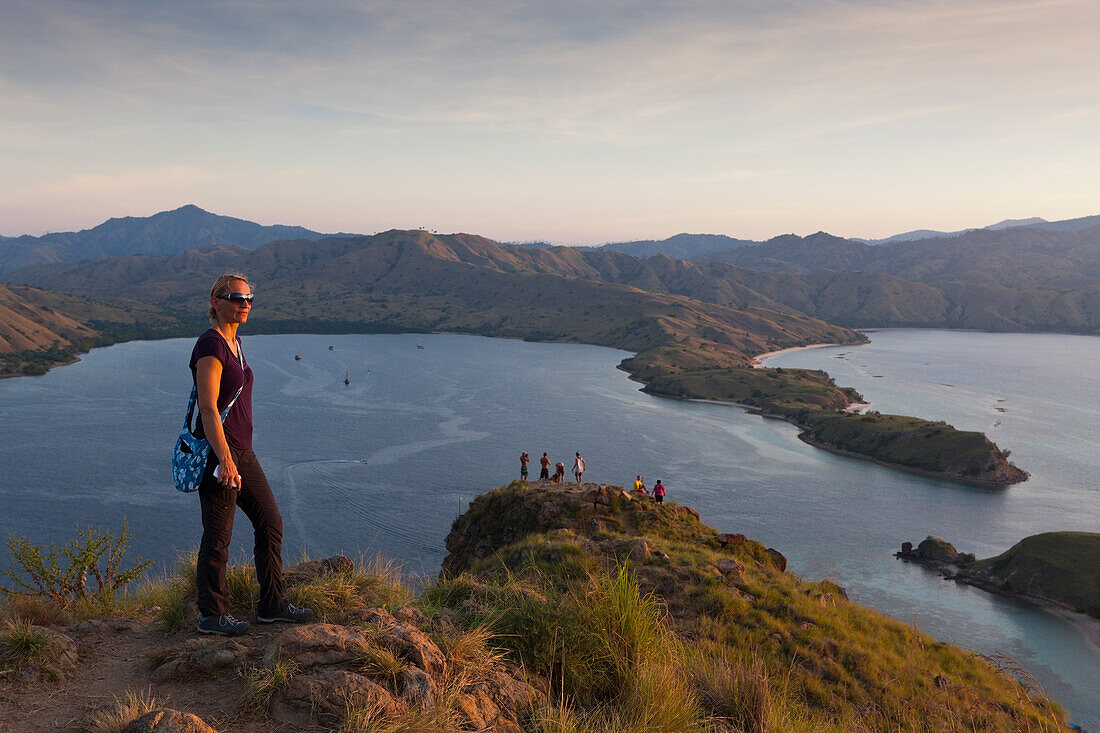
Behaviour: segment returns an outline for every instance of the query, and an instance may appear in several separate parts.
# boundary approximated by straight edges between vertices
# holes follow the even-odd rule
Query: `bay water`
[[[1100,456],[1092,432],[1100,420],[1100,338],[898,330],[870,332],[870,345],[806,350],[771,357],[767,366],[825,368],[840,384],[859,388],[875,409],[944,420],[962,429],[983,430],[1032,476],[1027,482],[1003,489],[984,489],[918,476],[820,451],[797,440],[797,428],[732,406],[677,401],[647,396],[616,367],[626,352],[581,345],[544,344],[456,335],[244,335],[245,355],[255,372],[255,446],[284,513],[286,558],[382,553],[424,579],[438,572],[450,523],[476,495],[518,477],[521,451],[567,463],[580,451],[588,461],[587,481],[629,484],[637,474],[666,483],[670,500],[696,507],[705,522],[723,531],[744,533],[784,552],[793,571],[809,579],[829,578],[846,587],[852,599],[980,654],[1004,653],[1018,662],[1083,725],[1100,728],[1100,652],[1080,626],[1033,607],[950,582],[892,557],[902,542],[937,535],[980,557],[1000,553],[1027,535],[1054,530],[1100,531]],[[125,517],[134,536],[132,552],[166,566],[197,544],[201,531],[197,498],[172,489],[168,455],[182,422],[191,380],[186,366],[193,339],[114,344],[40,377],[0,380],[0,536],[22,535],[38,544],[70,541],[77,525],[118,529]],[[248,520],[238,513],[233,559],[247,560],[252,545]],[[9,553],[0,547],[0,566],[8,567]]]

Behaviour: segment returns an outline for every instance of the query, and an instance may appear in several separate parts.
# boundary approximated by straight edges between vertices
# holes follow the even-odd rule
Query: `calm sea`
[[[870,345],[806,350],[772,358],[768,365],[825,368],[841,384],[857,387],[880,411],[906,413],[985,431],[1033,476],[1025,483],[999,490],[980,489],[911,475],[826,453],[801,443],[793,426],[752,416],[735,407],[647,397],[615,367],[626,353],[590,346],[540,344],[452,335],[412,336],[245,336],[245,354],[256,373],[256,447],[285,514],[287,557],[381,552],[426,577],[437,573],[450,523],[477,494],[518,477],[520,451],[570,463],[577,450],[588,459],[587,480],[627,484],[638,473],[668,485],[670,499],[696,507],[708,525],[756,538],[786,553],[794,570],[809,579],[828,577],[844,585],[852,598],[954,643],[984,653],[1004,652],[1019,662],[1072,711],[1075,722],[1100,728],[1099,653],[1077,626],[1038,610],[949,582],[891,556],[902,542],[936,534],[981,557],[999,553],[1027,535],[1052,530],[1100,529],[1100,456],[1093,433],[1100,420],[1100,338],[899,330],[872,332]],[[21,534],[38,543],[68,541],[76,525],[118,528],[124,516],[135,535],[133,552],[165,563],[196,545],[201,530],[196,497],[173,491],[167,457],[182,419],[191,380],[186,365],[193,340],[127,343],[93,351],[80,362],[40,377],[0,380],[0,535]],[[235,557],[243,557],[251,546],[248,521],[239,515]],[[0,567],[8,566],[7,550],[0,547]]]

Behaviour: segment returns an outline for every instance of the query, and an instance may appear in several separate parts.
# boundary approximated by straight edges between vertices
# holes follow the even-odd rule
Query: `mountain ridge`
[[[328,236],[299,226],[277,225],[266,226],[242,219],[214,214],[191,204],[173,210],[160,212],[148,217],[112,217],[96,227],[76,232],[51,233],[38,237],[27,235],[0,239],[0,273],[10,272],[31,265],[81,261],[101,257],[141,254],[152,255],[174,254],[214,244],[234,244],[252,249],[275,239],[317,239]]]

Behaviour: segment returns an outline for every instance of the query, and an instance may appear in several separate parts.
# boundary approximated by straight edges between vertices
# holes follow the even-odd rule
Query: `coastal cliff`
[[[193,567],[143,590],[108,614],[85,611],[83,621],[25,598],[4,606],[10,632],[1,639],[0,718],[18,730],[80,726],[82,730],[272,732],[285,730],[394,731],[691,731],[1065,731],[1064,713],[1040,691],[990,662],[851,602],[843,588],[830,581],[807,582],[788,572],[783,553],[744,536],[707,527],[693,509],[610,486],[514,482],[477,497],[451,527],[440,577],[414,593],[389,563],[336,557],[303,562],[286,572],[290,598],[315,610],[319,622],[287,627],[259,625],[236,639],[195,638]],[[247,619],[257,599],[253,568],[231,567],[231,613]],[[33,656],[17,652],[16,638],[37,640]]]

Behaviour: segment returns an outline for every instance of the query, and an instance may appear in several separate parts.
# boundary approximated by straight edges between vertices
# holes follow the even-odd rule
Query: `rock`
[[[67,628],[71,632],[82,634],[95,633],[103,633],[109,631],[109,627],[103,620],[97,619],[86,619]]]
[[[173,709],[158,709],[145,714],[132,721],[123,729],[121,733],[216,733],[215,729],[208,725],[200,718],[193,714]]]
[[[784,555],[777,550],[769,547],[765,550],[774,565],[780,572],[785,572],[787,567],[787,560]]]
[[[687,506],[681,506],[677,508],[681,514],[689,516],[694,518],[697,522],[700,518],[699,513],[691,507]]]
[[[59,631],[49,628],[33,624],[28,627],[29,632],[46,639],[40,659],[44,662],[40,665],[29,665],[20,670],[18,679],[23,682],[28,682],[43,678],[56,678],[75,668],[79,658],[77,647],[71,637]]]
[[[183,677],[187,671],[187,665],[182,659],[176,658],[167,661],[158,666],[151,674],[151,681],[159,683],[169,680]]]
[[[353,573],[356,566],[352,560],[342,555],[336,555],[325,559],[304,561],[286,570],[284,576],[287,585],[298,585],[310,582],[322,576],[338,574],[345,575]]]
[[[395,617],[386,610],[379,608],[374,608],[370,609],[356,609],[349,612],[349,620],[362,623],[367,623],[384,626],[389,626],[397,622]]]
[[[628,502],[633,502],[633,497],[627,492],[621,488],[605,484],[584,494],[584,499],[596,505],[611,506],[615,499]]]
[[[429,620],[425,614],[417,608],[409,606],[405,606],[393,612],[393,618],[416,626],[423,627],[429,623]]]
[[[503,671],[492,671],[484,679],[474,686],[466,689],[456,699],[458,711],[474,729],[495,731],[493,733],[524,733],[518,722],[525,711],[544,702],[545,698],[521,680]]]
[[[490,730],[489,720],[499,716],[500,711],[491,698],[482,688],[473,691],[457,695],[455,699],[457,710],[475,730]]]
[[[343,723],[349,706],[372,711],[380,715],[392,715],[400,710],[395,700],[384,688],[361,675],[338,669],[325,669],[309,673],[294,675],[273,695],[269,705],[269,714],[276,721],[300,729],[315,725],[335,728]]]
[[[187,657],[187,663],[202,671],[212,671],[220,668],[236,666],[248,658],[248,649],[236,640],[228,639],[194,651]]]
[[[739,533],[735,534],[724,533],[717,535],[717,539],[720,544],[724,546],[739,546],[745,544],[747,540],[745,535]]]
[[[741,588],[734,586],[729,589],[729,592],[735,596],[751,604],[756,602],[756,597],[750,593]]]
[[[932,537],[928,537],[917,546],[916,554],[922,559],[934,562],[951,563],[955,562],[959,554],[951,543],[941,539]]]
[[[291,628],[285,631],[269,644],[263,658],[263,665],[269,669],[283,659],[293,659],[301,670],[319,666],[354,662],[362,659],[366,643],[364,635],[354,629],[330,624],[310,624]]]
[[[946,676],[942,675],[936,675],[933,680],[934,686],[939,689],[945,689],[951,686],[950,680]]]
[[[653,549],[652,554],[653,556],[661,559],[668,560],[670,556],[664,550],[658,549]]]
[[[403,622],[396,622],[385,628],[384,632],[373,637],[372,642],[377,645],[388,649],[397,656],[418,667],[434,677],[441,677],[446,667],[446,659],[440,649],[420,629]]]
[[[411,704],[425,709],[434,705],[438,695],[438,687],[433,679],[421,669],[414,667],[407,667],[402,672],[399,682],[399,688],[402,699]]]
[[[739,576],[744,574],[744,568],[738,561],[733,558],[720,558],[716,565],[717,569],[725,576],[734,575]]]
[[[594,543],[595,547],[605,553],[613,556],[618,560],[628,559],[637,563],[641,563],[649,559],[651,552],[647,542],[639,538],[627,540],[612,540]]]

